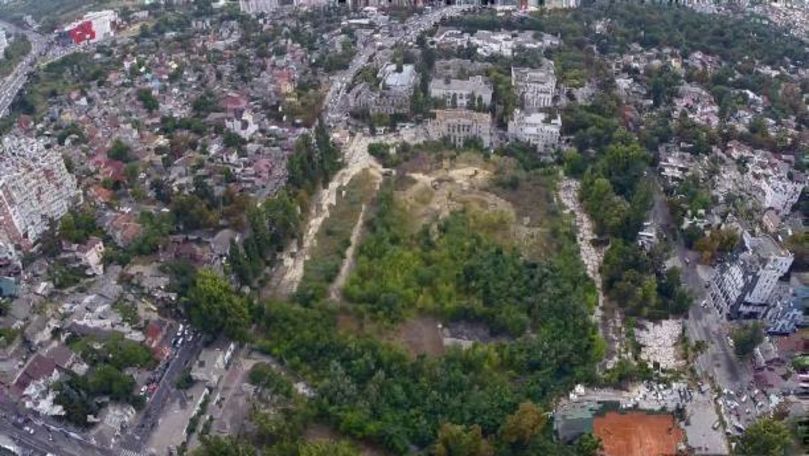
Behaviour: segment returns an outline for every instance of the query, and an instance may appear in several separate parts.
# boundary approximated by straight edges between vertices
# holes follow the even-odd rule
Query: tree
[[[86,242],[92,236],[101,236],[103,233],[97,225],[94,214],[90,210],[82,209],[72,210],[60,219],[59,234],[60,238],[67,241],[78,244]]]
[[[285,189],[277,193],[274,197],[266,201],[263,207],[272,235],[273,246],[277,249],[282,248],[288,239],[298,237],[300,233],[300,209],[292,194]]]
[[[151,113],[159,109],[159,103],[152,93],[152,91],[148,89],[141,89],[137,91],[137,96],[143,105],[144,109]]]
[[[136,159],[130,155],[131,150],[130,146],[125,143],[121,140],[116,138],[113,142],[111,148],[107,151],[107,156],[111,159],[127,163]]]
[[[482,431],[479,425],[474,425],[469,427],[447,423],[440,427],[437,441],[433,448],[433,452],[434,456],[492,456],[494,453],[493,449],[487,440],[483,438]]]
[[[337,442],[323,441],[318,441],[314,442],[306,442],[301,444],[298,449],[298,456],[359,456],[361,453],[353,446],[349,442],[341,441]]]
[[[786,456],[791,445],[791,435],[789,430],[783,423],[770,418],[765,418],[751,425],[739,438],[735,450],[735,454],[742,456]]]
[[[210,228],[216,226],[218,220],[215,212],[209,209],[205,201],[193,194],[184,194],[174,197],[171,203],[171,210],[175,217],[177,223],[181,229],[189,231],[204,228]]]
[[[539,408],[531,402],[527,401],[520,404],[517,412],[507,418],[501,430],[501,437],[506,443],[515,444],[526,445],[540,432],[547,422],[547,418]]]
[[[741,358],[749,358],[755,349],[765,339],[761,322],[753,322],[746,324],[740,325],[732,331],[731,336],[734,343],[734,350],[737,356]]]
[[[602,445],[600,439],[591,433],[586,433],[577,439],[575,443],[576,456],[597,456],[602,449]]]
[[[724,228],[711,231],[708,235],[698,240],[694,244],[694,249],[702,254],[702,261],[709,264],[713,263],[719,253],[731,253],[736,247],[740,240],[739,234],[735,230]]]
[[[795,258],[793,266],[796,270],[805,271],[809,269],[809,233],[805,232],[795,233],[786,240],[785,246],[789,251],[794,253]]]
[[[253,275],[241,247],[238,244],[235,239],[231,239],[228,257],[228,262],[232,273],[236,275],[239,280],[242,284],[252,284],[253,280]]]
[[[201,439],[202,445],[193,451],[193,456],[256,456],[257,452],[252,447],[241,442],[237,439],[231,437],[205,436]]]
[[[210,269],[203,269],[197,274],[185,300],[188,313],[193,324],[205,332],[214,335],[223,334],[232,339],[242,341],[246,339],[249,322],[249,314],[247,300],[233,291],[225,279]]]

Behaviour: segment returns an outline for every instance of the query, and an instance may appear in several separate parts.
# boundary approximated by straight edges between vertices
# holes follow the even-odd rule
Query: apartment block
[[[719,265],[713,279],[709,285],[709,296],[714,307],[722,314],[732,318],[763,318],[777,297],[775,291],[779,278],[785,275],[793,262],[794,255],[779,245],[769,236],[751,236],[748,232],[743,232],[744,250],[733,258]]]
[[[239,4],[241,12],[251,15],[254,15],[262,13],[270,13],[280,6],[280,0],[239,0]]]
[[[438,139],[446,138],[457,147],[462,147],[467,140],[478,139],[482,142],[483,146],[489,148],[492,144],[493,128],[491,116],[487,113],[470,111],[461,109],[445,109],[434,111],[435,117],[428,125],[428,131],[431,137]]]
[[[67,171],[62,155],[51,149],[45,149],[39,141],[31,138],[8,136],[3,138],[0,150],[0,238],[5,238],[27,250],[47,229],[51,220],[58,221],[81,196],[74,177]]]
[[[552,147],[558,144],[561,127],[561,117],[557,114],[555,118],[551,118],[549,114],[538,112],[529,114],[517,109],[513,115],[512,119],[508,124],[508,136],[512,139],[528,143],[536,147],[541,150]]]
[[[530,112],[534,112],[539,109],[550,107],[553,105],[553,101],[556,91],[556,83],[555,68],[553,62],[546,60],[543,64],[542,68],[530,68],[512,67],[512,84],[521,106],[523,110]]]
[[[474,76],[467,79],[440,78],[434,79],[430,82],[429,89],[430,97],[443,100],[446,107],[455,108],[471,109],[480,108],[479,110],[486,109],[490,105],[493,91],[492,87],[488,80],[482,76]]]

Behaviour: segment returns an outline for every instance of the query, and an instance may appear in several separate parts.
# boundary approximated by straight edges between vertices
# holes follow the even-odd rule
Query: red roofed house
[[[142,232],[142,227],[137,221],[134,215],[130,213],[121,213],[110,221],[105,228],[108,233],[118,245],[125,247],[135,240]]]

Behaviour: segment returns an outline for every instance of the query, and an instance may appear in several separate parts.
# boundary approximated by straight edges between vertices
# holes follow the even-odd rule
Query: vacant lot
[[[409,319],[397,326],[392,336],[394,343],[403,345],[408,352],[414,356],[423,355],[439,356],[444,353],[444,348],[442,334],[438,327],[439,321],[435,318],[423,316]]]
[[[299,289],[303,292],[313,292],[319,297],[323,296],[331,283],[337,277],[352,241],[352,233],[357,225],[361,223],[360,216],[365,205],[369,203],[375,194],[378,183],[378,176],[368,170],[364,170],[352,178],[346,186],[338,190],[336,204],[331,209],[328,216],[320,227],[304,267],[304,272]]]
[[[625,413],[615,412],[609,412],[602,416],[596,417],[594,424],[594,434],[602,440],[604,454],[608,456],[653,456],[676,455],[678,444],[682,442],[684,437],[684,432],[677,424],[673,416],[669,414],[651,414],[639,411]]]

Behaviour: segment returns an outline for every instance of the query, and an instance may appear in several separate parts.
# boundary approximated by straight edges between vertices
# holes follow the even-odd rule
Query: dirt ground
[[[400,169],[408,174],[400,174],[397,199],[409,213],[414,223],[412,229],[417,230],[423,223],[446,217],[454,211],[467,208],[473,215],[473,222],[478,222],[483,232],[504,243],[508,243],[514,238],[516,217],[512,204],[487,190],[495,169],[494,165],[470,154],[464,154],[452,160],[447,159],[430,163],[419,157],[403,165]]]
[[[420,316],[408,320],[398,325],[392,334],[391,338],[394,343],[400,344],[406,348],[411,355],[415,356],[423,354],[433,356],[441,356],[444,352],[444,347],[442,335],[438,326],[440,322],[434,318],[426,316]]]
[[[651,414],[637,411],[628,413],[609,412],[602,416],[596,417],[593,426],[594,434],[602,440],[604,455],[609,456],[661,456],[677,454],[677,448],[684,438],[684,431],[677,425],[673,416],[669,414]]]

